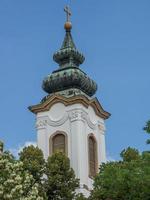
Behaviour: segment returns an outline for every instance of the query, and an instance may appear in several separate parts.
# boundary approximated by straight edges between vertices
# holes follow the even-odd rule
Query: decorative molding
[[[47,123],[50,127],[51,126],[55,127],[63,125],[68,119],[68,115],[66,112],[65,114],[61,119],[57,120],[56,121],[51,119],[48,117],[47,118]]]
[[[90,128],[94,130],[96,129],[97,124],[96,123],[94,124],[90,119],[88,115],[87,116],[87,122]]]
[[[96,130],[96,122],[95,124],[91,122],[90,118],[89,117],[87,112],[86,112],[82,109],[74,109],[68,112],[69,118],[71,122],[76,121],[83,120],[81,121],[86,121],[89,127],[94,130],[95,128]]]
[[[90,119],[87,112],[86,112],[82,109],[74,109],[69,111],[68,110],[68,114],[67,112],[61,119],[55,121],[49,118],[49,116],[38,117],[37,119],[36,126],[37,129],[42,129],[46,128],[46,124],[47,125],[54,127],[57,127],[63,125],[69,118],[71,122],[75,121],[79,121],[81,120],[87,123],[89,127],[93,130],[95,130],[97,126],[97,123],[94,124]]]
[[[37,119],[36,127],[37,129],[41,129],[46,128],[46,124],[47,125],[54,127],[57,127],[63,125],[68,119],[68,114],[67,113],[60,119],[55,121],[50,119],[49,116],[39,117]]]
[[[78,95],[71,97],[68,98],[61,95],[55,94],[50,96],[49,96],[45,101],[37,105],[31,106],[29,108],[30,111],[36,114],[40,112],[48,111],[53,105],[59,102],[63,103],[66,107],[67,106],[79,103],[80,104],[81,104],[87,108],[90,106],[94,108],[95,114],[103,119],[108,119],[110,117],[110,113],[106,112],[102,107],[99,101],[95,98],[91,99],[92,98],[87,98],[86,96],[82,95]]]
[[[37,130],[41,129],[45,129],[47,124],[47,120],[43,119],[44,118],[41,118],[37,119],[36,125],[36,129],[39,129]]]
[[[100,131],[105,131],[105,129],[104,125],[100,124],[98,124],[98,127]]]
[[[98,129],[101,134],[105,134],[106,129],[104,123],[98,122]]]
[[[76,109],[69,111],[69,118],[72,123],[72,121],[83,120],[83,122],[86,118],[86,114],[87,115],[85,112],[80,109]]]

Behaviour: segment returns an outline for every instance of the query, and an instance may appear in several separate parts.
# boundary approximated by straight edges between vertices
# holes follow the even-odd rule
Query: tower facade
[[[109,118],[110,114],[104,110],[96,97],[92,97],[95,95],[97,88],[97,84],[81,70],[79,66],[84,62],[84,55],[78,51],[73,41],[71,33],[72,26],[69,20],[70,12],[66,9],[68,15],[65,27],[66,34],[61,48],[54,54],[53,58],[56,63],[58,63],[59,67],[44,79],[42,87],[48,94],[39,104],[29,107],[30,111],[36,114],[37,142],[39,148],[43,151],[45,159],[57,151],[60,151],[66,154],[70,159],[71,167],[75,170],[76,177],[80,179],[80,187],[77,192],[81,192],[86,196],[88,196],[92,188],[93,177],[95,176],[101,163],[106,161],[105,142],[105,125],[104,121]]]

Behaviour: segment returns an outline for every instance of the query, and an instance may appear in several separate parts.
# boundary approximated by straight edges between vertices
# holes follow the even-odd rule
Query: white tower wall
[[[105,129],[104,120],[97,115],[92,107],[90,106],[87,108],[81,104],[75,104],[66,106],[62,103],[55,103],[50,109],[49,111],[39,112],[36,116],[37,140],[38,146],[43,152],[46,160],[51,154],[50,139],[55,132],[60,131],[67,133],[67,152],[69,159],[70,157],[71,167],[75,170],[76,177],[80,179],[80,187],[79,192],[81,192],[87,196],[92,188],[92,180],[89,176],[88,148],[88,138],[91,133],[96,138],[97,144],[98,167],[101,163],[106,161],[105,144]]]

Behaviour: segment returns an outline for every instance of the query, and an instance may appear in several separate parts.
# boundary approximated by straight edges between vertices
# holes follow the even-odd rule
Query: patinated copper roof
[[[79,70],[79,65],[83,63],[85,59],[82,53],[81,53],[77,50],[72,37],[71,32],[71,25],[66,25],[66,23],[71,23],[66,21],[65,26],[66,32],[64,40],[62,45],[60,49],[55,54],[54,52],[53,60],[59,64],[59,69],[52,72],[52,73],[45,77],[45,78],[42,85],[43,90],[49,94],[50,94],[68,89],[79,89],[89,96],[93,96],[96,92],[97,88],[97,84],[85,73],[80,69]]]

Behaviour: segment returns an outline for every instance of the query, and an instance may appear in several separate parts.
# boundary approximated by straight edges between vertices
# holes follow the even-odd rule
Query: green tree
[[[125,161],[130,162],[131,161],[140,159],[139,151],[136,149],[129,147],[128,148],[123,150],[120,154],[120,155],[124,162]]]
[[[122,158],[123,156],[123,161],[119,161],[106,163],[101,165],[100,167],[100,171],[96,178],[95,179],[94,185],[94,189],[90,198],[90,199],[95,200],[149,200],[150,198],[150,189],[149,191],[150,185],[150,154],[149,152],[145,152],[141,155],[137,154],[138,151],[134,149],[128,148],[125,152],[125,149],[121,154]]]
[[[3,143],[4,142],[0,141],[0,155],[3,151]]]
[[[0,199],[3,200],[43,200],[43,197],[40,196],[38,189],[38,185],[35,181],[33,177],[28,171],[24,170],[23,165],[24,164],[20,161],[16,161],[13,156],[9,153],[8,152],[4,152],[0,154]]]
[[[78,186],[79,188],[79,180],[75,178],[75,175],[73,170],[70,166],[70,163],[69,158],[66,157],[63,153],[59,152],[58,152],[49,157],[46,166],[46,173],[47,179],[45,185],[47,192],[48,200],[60,200],[58,199],[65,200],[71,200],[75,198],[75,190]]]
[[[45,168],[45,162],[42,150],[41,151],[38,147],[34,147],[33,145],[30,146],[23,148],[23,149],[19,154],[20,158],[20,161],[24,162],[23,163],[23,165],[24,169],[29,171],[33,176],[36,181],[39,182],[41,181],[41,179],[43,176]]]
[[[148,121],[143,129],[145,129],[143,130],[147,132],[146,133],[150,135],[150,121]],[[147,144],[150,144],[150,139],[148,139],[147,142]]]
[[[44,197],[44,199],[47,199],[46,196],[45,188],[43,186],[43,182],[45,181],[43,177],[44,177],[45,167],[45,162],[44,158],[43,153],[38,147],[34,147],[33,145],[26,147],[19,153],[20,159],[21,162],[22,160],[24,170],[29,172],[33,177],[35,181],[38,185],[38,188],[40,195]]]
[[[87,200],[86,196],[85,198],[83,194],[79,194],[77,195],[76,196],[75,200]]]

